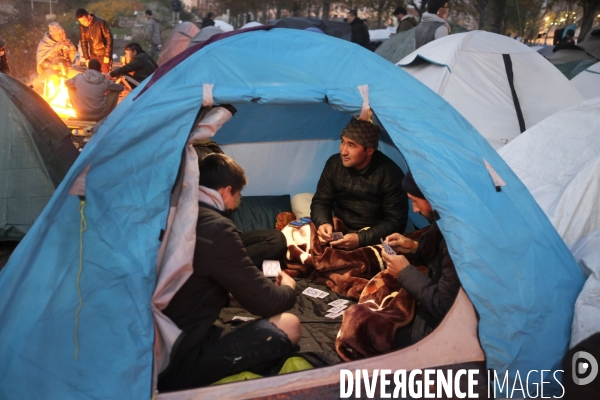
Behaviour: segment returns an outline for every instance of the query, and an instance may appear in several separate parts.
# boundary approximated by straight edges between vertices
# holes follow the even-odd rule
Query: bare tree
[[[506,0],[488,0],[485,12],[484,22],[483,29],[490,32],[502,34],[502,25],[504,18],[504,13],[506,6]]]
[[[578,42],[583,41],[588,33],[590,32],[593,27],[594,19],[598,10],[600,9],[600,0],[580,0],[583,10],[583,16],[581,20],[580,33],[578,38]]]

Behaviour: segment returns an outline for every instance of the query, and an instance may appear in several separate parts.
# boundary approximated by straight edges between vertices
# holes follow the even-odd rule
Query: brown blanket
[[[387,271],[382,271],[367,284],[360,297],[358,304],[350,307],[344,312],[342,325],[336,341],[336,349],[340,357],[345,361],[351,361],[383,354],[393,350],[394,336],[397,329],[410,323],[414,319],[416,306],[414,298],[407,291],[400,287],[396,279]]]
[[[348,251],[333,248],[329,246],[320,246],[316,229],[312,223],[299,228],[288,226],[281,231],[286,237],[288,247],[287,256],[287,272],[294,277],[303,277],[328,286],[333,291],[344,296],[352,297],[358,299],[364,288],[372,277],[382,271],[385,267],[381,256],[382,246],[370,246]],[[346,233],[347,229],[339,219],[334,218],[334,232]]]

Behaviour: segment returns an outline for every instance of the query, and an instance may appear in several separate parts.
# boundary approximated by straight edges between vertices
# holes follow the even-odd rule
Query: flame
[[[64,83],[64,78],[60,78],[58,85],[56,85],[53,79],[47,79],[45,84],[43,97],[59,116],[59,117],[64,118],[77,117],[76,113],[70,102],[68,89]]]

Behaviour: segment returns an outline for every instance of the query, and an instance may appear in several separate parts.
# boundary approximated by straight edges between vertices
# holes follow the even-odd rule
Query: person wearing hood
[[[45,33],[38,45],[36,53],[37,65],[37,71],[39,75],[48,77],[60,75],[67,78],[69,68],[75,59],[77,50],[73,43],[67,38],[64,29],[56,22],[49,23],[49,31]]]
[[[102,73],[109,73],[112,67],[113,39],[112,33],[108,24],[104,19],[88,13],[85,9],[78,9],[76,12],[76,17],[80,25],[79,25],[82,53],[82,57],[88,60],[95,59],[101,62]]]
[[[126,57],[124,58],[131,60],[130,62],[121,67],[116,69],[105,75],[108,78],[114,78],[128,74],[137,83],[132,83],[130,79],[127,81],[135,87],[153,73],[158,67],[152,58],[148,54],[144,52],[142,48],[139,44],[134,42],[135,43],[130,43],[125,46]]]
[[[445,21],[449,14],[449,4],[447,0],[429,0],[427,4],[427,11],[422,16],[421,22],[417,27],[415,33],[415,49],[417,49],[432,41],[450,35],[450,28],[446,21]]]
[[[123,91],[124,87],[109,80],[101,72],[101,63],[97,60],[93,59],[89,61],[88,68],[83,74],[79,74],[69,80],[65,81],[65,84],[69,90],[69,96],[72,104],[77,114],[78,118],[83,119],[99,120],[106,117],[116,106],[118,101],[119,92]]]
[[[244,170],[231,158],[223,154],[210,154],[199,163],[200,176],[198,191],[198,206],[194,256],[191,275],[173,296],[168,305],[162,311],[182,332],[172,348],[169,365],[158,375],[158,391],[165,392],[188,389],[208,385],[224,377],[258,367],[267,370],[279,364],[288,354],[292,353],[302,334],[299,318],[285,311],[292,309],[296,301],[295,280],[281,270],[273,282],[262,274],[250,258],[237,229],[229,216],[231,211],[240,206],[241,192],[247,181]],[[230,295],[252,314],[262,317],[241,325],[231,324],[226,330],[214,324],[223,308],[229,306]]]
[[[358,18],[356,10],[350,10],[347,15],[347,19],[350,24],[351,30],[351,42],[355,43],[365,48],[370,49],[370,37],[368,28],[362,19]]]
[[[203,18],[201,25],[201,29],[210,26],[215,26],[215,22],[214,21],[215,16],[213,12],[209,12],[206,16],[207,17]]]
[[[391,255],[383,251],[382,257],[386,264],[388,272],[397,278],[398,283],[413,296],[419,305],[414,319],[412,323],[397,330],[395,336],[395,349],[404,348],[419,341],[428,335],[438,326],[452,306],[461,287],[460,281],[444,237],[436,221],[439,217],[423,194],[415,181],[411,171],[409,170],[402,181],[402,185],[412,203],[413,211],[422,215],[432,224],[428,227],[424,228],[421,236],[415,241],[397,233],[387,236],[385,242],[392,247],[397,255]],[[418,266],[425,266],[427,270],[426,274],[419,271]]]
[[[153,59],[158,57],[161,47],[161,28],[160,21],[155,17],[153,17],[153,12],[149,9],[145,11],[146,18],[148,19],[147,28],[148,39],[150,43],[150,55]]]
[[[408,15],[407,11],[404,7],[400,6],[395,9],[393,15],[398,19],[398,25],[396,33],[407,31],[417,26],[418,22],[412,15]]]
[[[3,73],[7,75],[11,75],[10,65],[9,67],[8,59],[5,42],[1,39],[0,40],[0,73]]]

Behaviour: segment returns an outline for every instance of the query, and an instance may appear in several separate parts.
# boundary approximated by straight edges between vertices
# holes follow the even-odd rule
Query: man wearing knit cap
[[[403,232],[407,222],[408,206],[407,196],[401,185],[404,175],[401,169],[389,158],[377,150],[380,132],[378,127],[369,122],[353,118],[341,133],[340,153],[329,157],[318,183],[316,192],[311,203],[311,218],[318,230],[319,241],[323,244],[329,243],[333,247],[345,250],[352,250],[360,247],[378,244],[381,239],[395,232]],[[341,220],[349,231],[342,239],[333,240],[333,214]]]
[[[382,257],[386,264],[388,271],[398,279],[399,284],[403,287],[416,299],[419,307],[413,323],[397,330],[395,338],[395,348],[399,349],[413,344],[424,338],[437,327],[453,304],[460,287],[460,282],[444,238],[435,220],[432,208],[413,178],[410,170],[403,180],[402,185],[412,202],[413,211],[424,216],[431,224],[416,242],[398,233],[390,234],[385,240],[394,250],[399,255],[392,255],[382,252]],[[415,266],[427,266],[427,276],[419,271]]]

